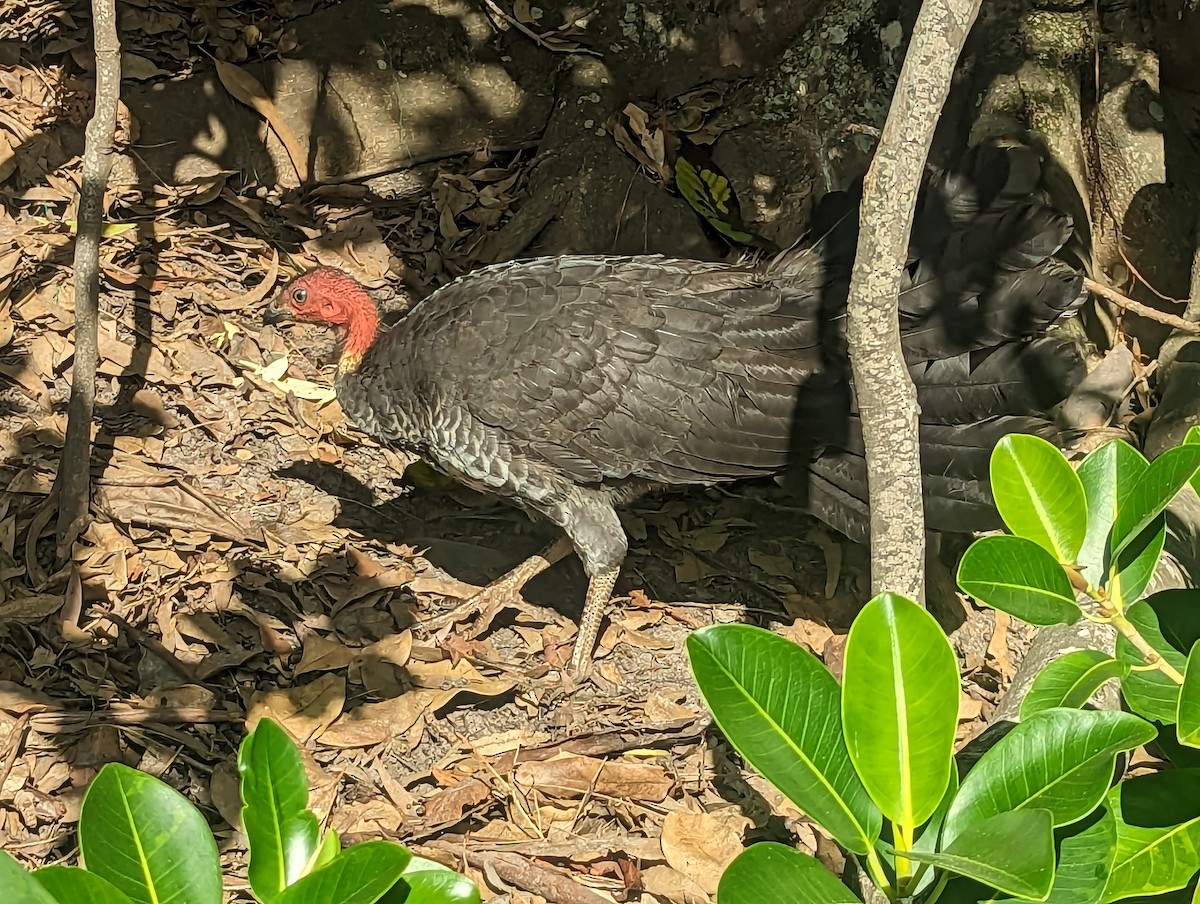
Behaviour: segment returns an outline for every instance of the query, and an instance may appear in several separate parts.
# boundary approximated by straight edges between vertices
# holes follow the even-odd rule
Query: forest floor
[[[0,31],[0,463],[0,738],[0,836],[6,850],[33,866],[72,858],[80,796],[101,764],[118,760],[161,777],[200,806],[214,828],[231,876],[245,876],[245,844],[238,830],[235,754],[247,723],[270,714],[306,746],[316,811],[348,839],[391,836],[441,860],[469,853],[468,871],[486,894],[541,901],[536,873],[518,886],[487,865],[494,854],[519,855],[621,902],[639,890],[663,902],[711,901],[722,866],[750,839],[792,840],[836,865],[837,851],[771,787],[748,771],[710,724],[691,679],[683,646],[688,631],[715,622],[744,621],[767,626],[811,648],[837,671],[846,631],[867,593],[864,551],[798,512],[772,483],[648,498],[623,515],[632,547],[588,685],[567,693],[553,677],[569,653],[585,586],[574,558],[529,585],[526,605],[493,613],[488,623],[425,632],[422,623],[552,539],[552,531],[504,505],[426,477],[408,459],[369,441],[347,424],[331,390],[334,338],[315,328],[263,326],[262,310],[291,271],[321,261],[375,270],[380,303],[393,313],[475,264],[470,251],[520,207],[532,155],[523,150],[475,153],[436,161],[432,190],[402,200],[382,198],[354,183],[299,192],[219,175],[144,191],[114,184],[102,257],[101,377],[96,429],[94,519],[63,568],[53,566],[54,478],[63,438],[72,355],[72,222],[90,88],[79,62],[91,45],[78,4],[16,3]],[[166,79],[209,65],[209,52],[238,63],[286,44],[290,23],[322,4],[202,4],[203,16],[167,2],[129,4],[123,27],[142,80]],[[981,730],[1018,657],[1007,622],[945,593],[940,614],[964,661],[962,738]],[[294,242],[283,258],[272,238],[281,230]],[[241,879],[228,886],[233,900],[250,900]],[[323,239],[338,230],[355,238],[333,247]],[[245,45],[252,6],[256,41]]]

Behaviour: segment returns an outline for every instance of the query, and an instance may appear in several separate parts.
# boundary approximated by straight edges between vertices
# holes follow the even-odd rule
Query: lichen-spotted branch
[[[98,355],[99,256],[105,193],[112,164],[116,115],[120,94],[121,62],[114,0],[92,0],[96,79],[94,113],[86,128],[74,261],[75,320],[73,370],[66,436],[56,482],[59,504],[57,523],[57,554],[60,561],[67,559],[74,541],[86,526],[90,494],[91,425],[96,391],[95,383]]]
[[[907,252],[917,194],[925,162],[940,113],[948,93],[953,69],[979,9],[980,0],[926,0],[919,13],[878,149],[864,184],[860,233],[851,284],[848,317],[848,337],[865,444],[871,512],[871,592],[890,590],[920,601],[924,599],[925,540],[916,392],[901,352],[898,318],[898,294]]]

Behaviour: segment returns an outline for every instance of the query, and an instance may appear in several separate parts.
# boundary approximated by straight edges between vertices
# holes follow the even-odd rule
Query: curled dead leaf
[[[235,99],[258,112],[268,124],[282,143],[296,172],[301,185],[308,182],[309,176],[306,156],[302,146],[284,117],[259,81],[247,71],[235,65],[216,59],[217,74],[223,85]]]
[[[270,717],[283,726],[291,735],[302,743],[320,737],[341,713],[345,700],[345,678],[327,673],[310,683],[296,687],[258,692],[251,697],[247,708],[246,726],[249,732],[262,717]]]
[[[672,811],[664,819],[661,840],[663,854],[671,867],[690,877],[709,895],[715,895],[722,872],[743,849],[743,836],[752,821],[736,811],[726,811],[722,814]]]
[[[662,767],[654,764],[617,761],[608,762],[597,758],[567,754],[542,761],[521,763],[516,769],[515,780],[518,786],[537,790],[546,795],[570,798],[580,797],[590,792],[622,799],[664,801],[674,784]]]

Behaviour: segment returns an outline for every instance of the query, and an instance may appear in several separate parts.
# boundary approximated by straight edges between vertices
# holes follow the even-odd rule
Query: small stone
[[[896,50],[900,45],[903,39],[903,28],[901,24],[898,20],[894,20],[882,29],[881,34],[881,40],[885,47],[890,50]]]
[[[1165,111],[1161,104],[1156,101],[1150,101],[1147,108],[1150,116],[1157,122],[1162,122],[1165,115]]]

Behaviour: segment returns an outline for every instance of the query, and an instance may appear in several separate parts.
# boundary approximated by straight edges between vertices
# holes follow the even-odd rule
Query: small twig
[[[590,48],[581,46],[563,47],[557,47],[547,41],[545,35],[534,31],[514,16],[509,14],[493,0],[484,0],[484,4],[493,14],[525,35],[541,47],[553,53],[573,53],[584,54],[602,58],[602,54]]]
[[[462,851],[459,847],[451,848],[432,842],[429,846],[461,857],[469,864],[478,869],[491,868],[500,879],[524,891],[539,895],[552,904],[610,904],[609,900],[580,884],[561,872],[538,865],[519,855],[507,853],[482,854]]]
[[[98,725],[141,725],[149,723],[160,723],[166,725],[223,724],[243,721],[246,715],[240,711],[211,709],[206,707],[191,706],[187,707],[158,707],[113,709],[79,713],[59,712],[45,712],[34,714],[31,719],[32,726],[41,734],[74,733]]]
[[[1130,298],[1117,291],[1090,278],[1084,277],[1083,286],[1093,293],[1104,298],[1121,308],[1144,318],[1153,320],[1170,326],[1175,329],[1200,336],[1200,323],[1195,323],[1173,314],[1166,313]]]
[[[121,60],[116,21],[115,0],[91,0],[96,64],[95,110],[86,128],[74,261],[75,320],[73,370],[66,435],[56,482],[60,488],[60,506],[56,524],[58,561],[66,560],[76,539],[85,528],[89,509],[90,485],[91,427],[95,401],[98,352],[99,256],[105,192],[112,165],[116,113],[120,94]]]
[[[1158,290],[1143,276],[1129,259],[1124,250],[1118,242],[1117,250],[1126,266],[1134,277],[1140,283],[1153,294],[1162,300],[1171,303],[1185,303],[1180,300],[1166,295]]]

